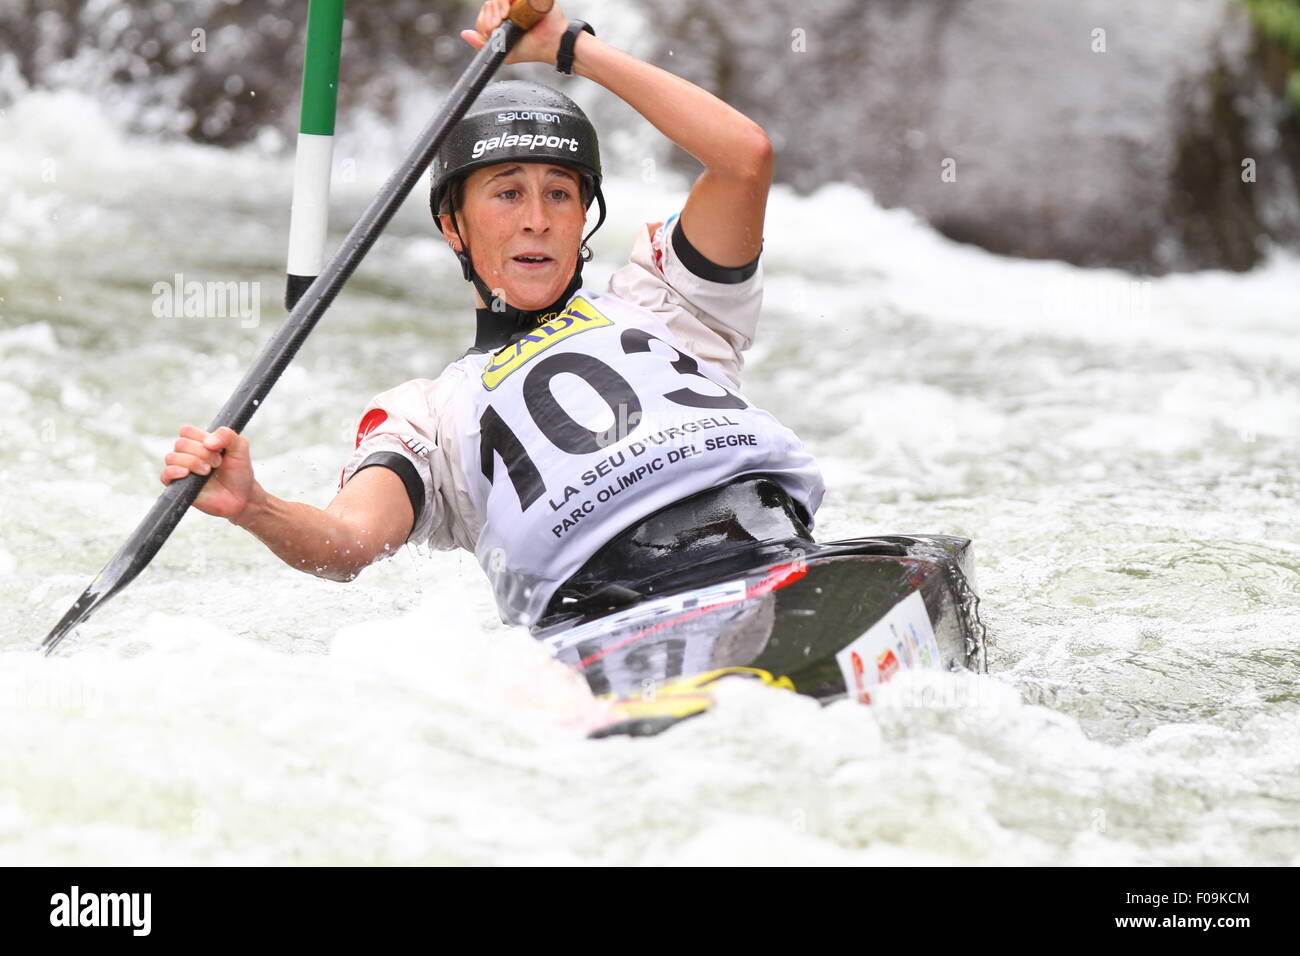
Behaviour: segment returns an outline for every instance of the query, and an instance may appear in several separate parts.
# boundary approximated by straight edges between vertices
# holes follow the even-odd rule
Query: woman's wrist
[[[568,21],[558,43],[555,61],[555,66],[558,72],[567,75],[574,75],[577,57],[577,46],[583,34],[595,35],[595,30],[587,22],[580,20]]]
[[[602,82],[594,76],[592,70],[592,57],[597,46],[603,46],[613,50],[607,42],[583,31],[575,38],[573,75],[585,77],[599,83]]]
[[[565,19],[560,22],[558,32],[554,44],[550,48],[550,65],[554,66],[557,64],[560,48],[564,35],[572,21]]]
[[[536,58],[529,61],[555,66],[558,55],[560,43],[571,21],[566,18],[560,18],[552,23],[541,24],[530,31],[530,36],[537,36],[541,47]],[[537,35],[543,28],[547,32],[541,36]]]
[[[228,519],[234,525],[247,529],[266,514],[270,496],[255,480],[253,486],[249,493],[248,499],[244,507],[239,514]]]

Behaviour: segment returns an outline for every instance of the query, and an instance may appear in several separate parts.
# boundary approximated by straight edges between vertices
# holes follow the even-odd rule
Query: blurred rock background
[[[805,0],[773,3],[762,17],[747,15],[723,0],[572,0],[565,13],[591,20],[603,36],[623,39],[639,55],[707,87],[764,125],[778,147],[778,180],[806,193],[835,180],[864,186],[884,205],[914,210],[946,235],[1004,254],[1153,273],[1210,268],[1250,269],[1275,245],[1300,246],[1300,0]],[[255,143],[273,151],[293,148],[306,3],[287,0],[163,0],[134,3],[99,0],[0,0],[0,109],[30,87],[71,88],[93,93],[117,123],[133,132],[227,146]],[[454,0],[348,0],[342,67],[340,129],[357,110],[391,118],[411,91],[444,89],[469,58],[457,30],[471,24],[477,4]],[[662,149],[626,109],[576,85],[569,90],[594,112],[611,155],[610,173],[637,176],[638,155]],[[695,167],[689,156],[666,150],[658,154],[686,171]]]

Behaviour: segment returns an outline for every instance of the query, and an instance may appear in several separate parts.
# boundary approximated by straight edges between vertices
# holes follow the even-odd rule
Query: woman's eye
[[[558,188],[551,190],[551,197],[557,201],[562,201],[568,198],[569,194],[566,190]]]
[[[501,198],[510,200],[517,197],[520,191],[516,189],[505,189],[500,194]]]

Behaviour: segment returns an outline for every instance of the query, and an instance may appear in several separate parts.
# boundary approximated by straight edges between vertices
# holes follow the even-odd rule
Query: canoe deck
[[[744,559],[732,557],[700,570],[691,586],[671,582],[618,610],[593,611],[547,622],[534,633],[556,657],[584,676],[593,692],[609,699],[615,719],[592,735],[657,733],[681,720],[704,712],[714,703],[710,688],[727,676],[747,677],[829,702],[849,696],[869,704],[873,690],[901,670],[917,668],[986,671],[983,630],[978,617],[971,543],[968,539],[938,535],[895,535],[808,544],[806,554],[768,564],[760,547]]]

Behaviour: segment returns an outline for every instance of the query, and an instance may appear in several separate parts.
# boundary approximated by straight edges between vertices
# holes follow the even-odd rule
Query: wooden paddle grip
[[[507,15],[508,19],[524,30],[529,30],[547,14],[553,6],[555,0],[514,0]]]

